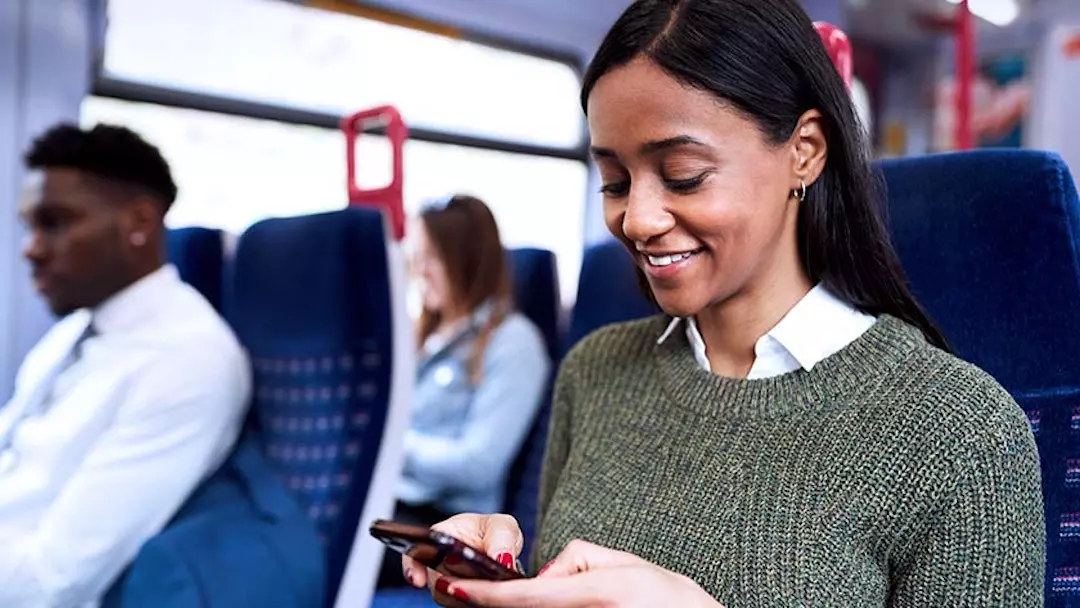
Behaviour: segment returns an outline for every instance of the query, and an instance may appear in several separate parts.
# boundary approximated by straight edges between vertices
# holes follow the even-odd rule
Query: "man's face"
[[[78,169],[52,168],[33,176],[33,180],[27,191],[21,213],[30,233],[23,253],[30,264],[35,287],[56,315],[63,316],[80,308],[96,306],[121,288],[129,266],[129,253],[124,230],[126,205],[114,198],[101,180]]]

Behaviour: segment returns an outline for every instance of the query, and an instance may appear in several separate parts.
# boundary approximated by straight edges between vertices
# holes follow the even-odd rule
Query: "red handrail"
[[[365,206],[382,208],[388,212],[395,240],[401,240],[404,236],[406,222],[403,197],[403,147],[408,135],[408,129],[396,108],[388,105],[357,112],[342,119],[340,127],[346,138],[347,192],[350,206]],[[384,127],[386,136],[391,144],[393,168],[391,181],[386,187],[368,190],[361,188],[356,181],[356,143],[365,128],[372,126]]]
[[[975,39],[974,20],[967,0],[962,0],[957,9],[956,18],[956,98],[955,149],[960,150],[969,150],[975,146],[972,121],[973,109],[973,85],[975,74]]]
[[[852,87],[853,73],[853,54],[851,42],[844,31],[831,23],[819,21],[813,23],[832,61],[848,88]]]

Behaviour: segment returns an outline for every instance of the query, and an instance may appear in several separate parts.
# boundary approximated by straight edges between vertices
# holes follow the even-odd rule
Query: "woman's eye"
[[[700,187],[708,176],[710,172],[704,172],[696,176],[686,179],[666,179],[665,183],[668,189],[677,193],[684,193],[691,192]]]
[[[621,182],[606,183],[601,187],[600,192],[606,196],[615,197],[625,196],[629,191],[629,181],[625,181]]]

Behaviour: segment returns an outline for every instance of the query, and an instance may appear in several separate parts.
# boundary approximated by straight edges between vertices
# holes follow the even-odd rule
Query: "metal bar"
[[[340,128],[341,115],[316,112],[281,106],[156,86],[99,76],[94,83],[93,93],[100,96],[186,109],[336,130]],[[410,126],[410,139],[421,141],[503,152],[588,162],[588,152],[585,147],[565,148],[537,145],[447,132],[419,127]],[[363,131],[372,134],[384,134],[383,128],[374,128]]]

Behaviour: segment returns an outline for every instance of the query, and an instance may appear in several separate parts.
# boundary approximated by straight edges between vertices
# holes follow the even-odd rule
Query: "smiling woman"
[[[535,580],[500,583],[438,579],[435,598],[447,605],[564,607],[579,606],[1041,606],[1045,542],[1038,456],[1025,414],[991,377],[951,355],[943,337],[912,297],[884,227],[861,129],[845,85],[797,0],[638,0],[627,9],[603,42],[584,80],[582,98],[602,179],[606,226],[632,253],[663,316],[604,328],[581,342],[565,359],[559,372],[541,490],[541,520],[534,555],[554,561]],[[436,527],[495,556],[520,548],[520,530],[504,517],[459,516]]]

